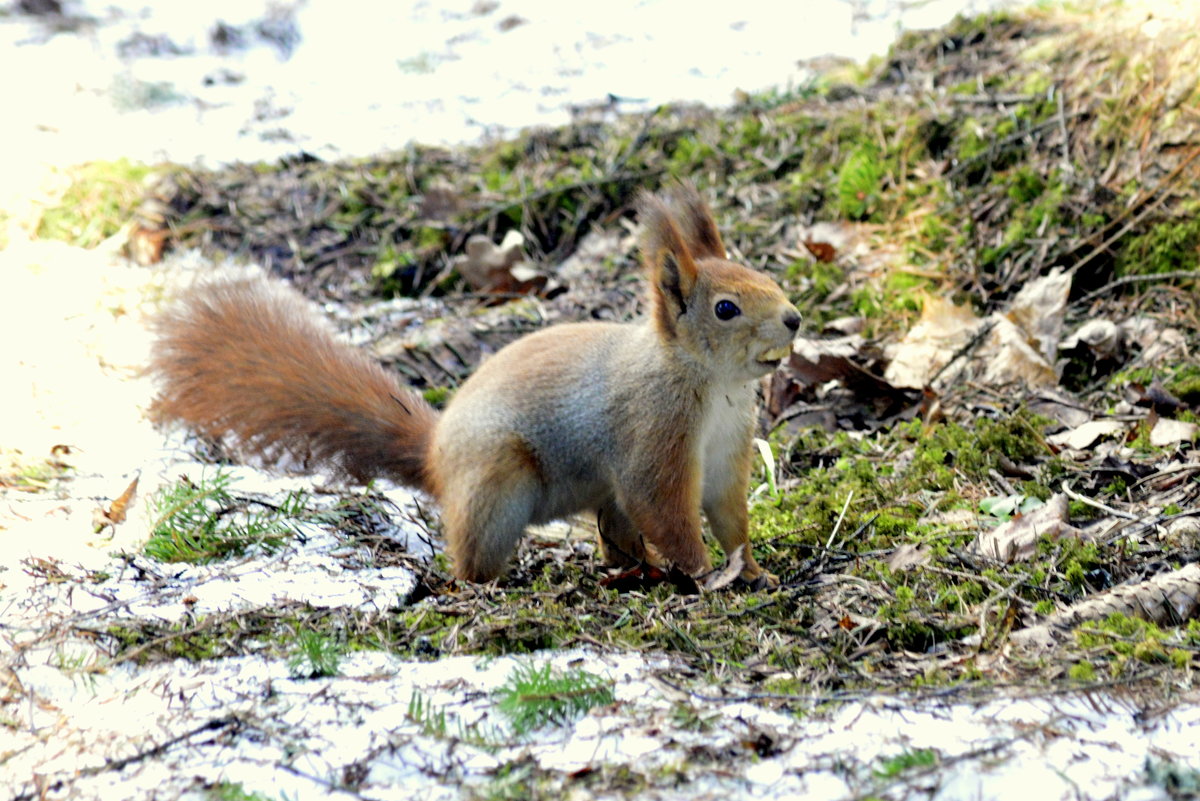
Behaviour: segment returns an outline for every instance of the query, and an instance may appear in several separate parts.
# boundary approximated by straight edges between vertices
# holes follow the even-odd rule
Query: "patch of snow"
[[[918,782],[934,799],[1107,798],[1138,785],[1146,760],[1170,759],[1193,765],[1200,750],[1200,711],[1182,708],[1148,720],[1116,702],[1077,697],[1001,700],[980,705],[890,700],[846,706],[830,716],[796,716],[744,703],[717,705],[691,699],[692,711],[707,718],[702,729],[677,724],[655,678],[676,670],[663,656],[567,651],[549,657],[559,669],[580,663],[613,681],[620,698],[613,706],[595,709],[574,724],[545,728],[523,741],[506,734],[492,695],[518,664],[538,657],[451,658],[429,663],[404,661],[375,652],[347,655],[338,677],[293,680],[279,661],[247,656],[197,664],[178,662],[142,667],[127,665],[72,680],[48,666],[23,668],[17,674],[26,690],[55,703],[33,709],[19,728],[0,730],[0,751],[13,755],[7,765],[13,793],[28,792],[33,777],[70,791],[74,798],[151,798],[218,781],[239,781],[246,790],[276,797],[285,787],[305,798],[337,787],[347,770],[365,777],[357,792],[371,798],[459,798],[455,785],[483,787],[500,768],[529,760],[566,781],[575,772],[622,765],[644,773],[675,766],[694,778],[674,789],[656,787],[656,797],[668,799],[813,797],[844,798],[866,792],[883,793],[894,781],[875,773],[882,759],[929,748],[944,769]],[[448,736],[427,733],[407,713],[414,694],[446,715]],[[454,736],[462,724],[490,734],[494,744],[484,749]],[[105,760],[128,759],[168,742],[154,759],[132,759],[123,769],[105,769]],[[764,736],[777,753],[759,759],[750,754],[748,742]],[[708,760],[720,758],[720,772],[705,776]]]

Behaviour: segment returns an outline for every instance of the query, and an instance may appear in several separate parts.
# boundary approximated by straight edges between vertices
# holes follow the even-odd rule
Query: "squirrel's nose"
[[[783,323],[788,329],[794,333],[797,332],[801,322],[801,316],[795,311],[789,311],[783,315]]]

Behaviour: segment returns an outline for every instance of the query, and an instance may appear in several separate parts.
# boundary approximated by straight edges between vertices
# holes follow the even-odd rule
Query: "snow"
[[[22,78],[0,83],[0,105],[15,112],[6,123],[7,151],[29,161],[59,164],[115,158],[209,164],[273,158],[303,149],[321,157],[366,155],[403,148],[409,143],[460,143],[512,132],[528,126],[565,124],[575,107],[621,98],[622,111],[649,109],[667,101],[728,105],[736,92],[803,85],[813,74],[798,62],[829,54],[858,60],[886,50],[900,28],[937,27],[961,11],[976,12],[1004,4],[999,0],[815,0],[789,4],[752,0],[706,8],[699,21],[692,4],[678,0],[621,0],[583,4],[530,0],[376,3],[365,0],[258,1],[193,4],[87,0],[66,6],[91,21],[77,34],[52,34],[26,17],[0,18],[0,72]],[[254,28],[263,19],[279,21],[297,41],[291,50]],[[241,32],[242,47],[223,46],[210,35],[218,21]],[[149,55],[130,45],[135,33],[171,45]]]

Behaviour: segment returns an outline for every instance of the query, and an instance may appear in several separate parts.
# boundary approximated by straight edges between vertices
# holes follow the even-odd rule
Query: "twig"
[[[1200,279],[1200,270],[1195,271],[1176,271],[1143,275],[1129,275],[1114,280],[1080,298],[1075,304],[1083,305],[1119,286],[1145,282],[1166,281],[1189,279]]]
[[[839,530],[854,494],[852,489],[848,495],[826,545],[827,549],[831,548],[834,540]]]
[[[951,95],[951,102],[962,104],[1001,105],[1027,103],[1034,102],[1041,98],[1041,95],[999,94],[977,94],[973,95]]]
[[[1073,167],[1070,161],[1070,137],[1067,125],[1065,110],[1064,93],[1061,86],[1055,86],[1055,93],[1057,105],[1057,117],[1059,124],[1060,132],[1063,138],[1062,163],[1062,167],[1065,172],[1073,172]]]
[[[240,719],[232,714],[207,721],[146,750],[121,759],[107,760],[102,764],[77,768],[72,778],[95,776],[108,771],[120,771],[131,764],[160,755],[173,746],[187,740],[200,733],[241,725]],[[13,797],[13,801],[30,801],[44,797],[47,792],[63,788],[63,779],[50,786],[41,788],[36,793],[24,793]]]
[[[1188,517],[1200,517],[1200,508],[1193,508],[1169,515],[1158,514],[1143,518],[1136,518],[1128,522],[1139,524],[1131,531],[1126,531],[1130,523],[1117,523],[1117,528],[1105,532],[1103,539],[1097,541],[1104,546],[1120,537],[1131,537],[1145,530],[1154,528],[1177,519]]]
[[[1130,486],[1131,490],[1162,477],[1180,472],[1191,472],[1200,471],[1200,464],[1194,463],[1180,464],[1170,466],[1157,471],[1138,480]]]
[[[1061,487],[1064,493],[1071,498],[1108,513],[1112,515],[1133,521],[1139,521],[1141,518],[1131,513],[1120,511],[1100,502],[1082,495],[1074,491],[1071,487],[1069,481],[1064,481]]]

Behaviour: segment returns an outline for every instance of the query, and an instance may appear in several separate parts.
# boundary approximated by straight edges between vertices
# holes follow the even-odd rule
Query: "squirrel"
[[[659,558],[697,579],[713,570],[702,536],[701,509],[728,559],[741,550],[741,578],[756,588],[778,583],[757,564],[749,549],[747,499],[752,462],[757,380],[773,371],[789,353],[802,318],[777,284],[765,274],[729,260],[711,213],[692,185],[679,182],[658,197],[643,190],[636,201],[642,227],[641,256],[649,286],[649,314],[641,321],[564,323],[524,336],[484,360],[440,414],[419,394],[402,386],[366,353],[341,341],[305,298],[280,282],[263,278],[197,284],[158,319],[150,369],[162,386],[153,408],[158,419],[181,421],[205,436],[231,438],[239,452],[271,461],[284,458],[361,483],[382,477],[424,491],[439,504],[454,574],[461,580],[484,583],[502,574],[526,527],[589,509],[597,514],[601,554],[611,567],[630,567]]]

